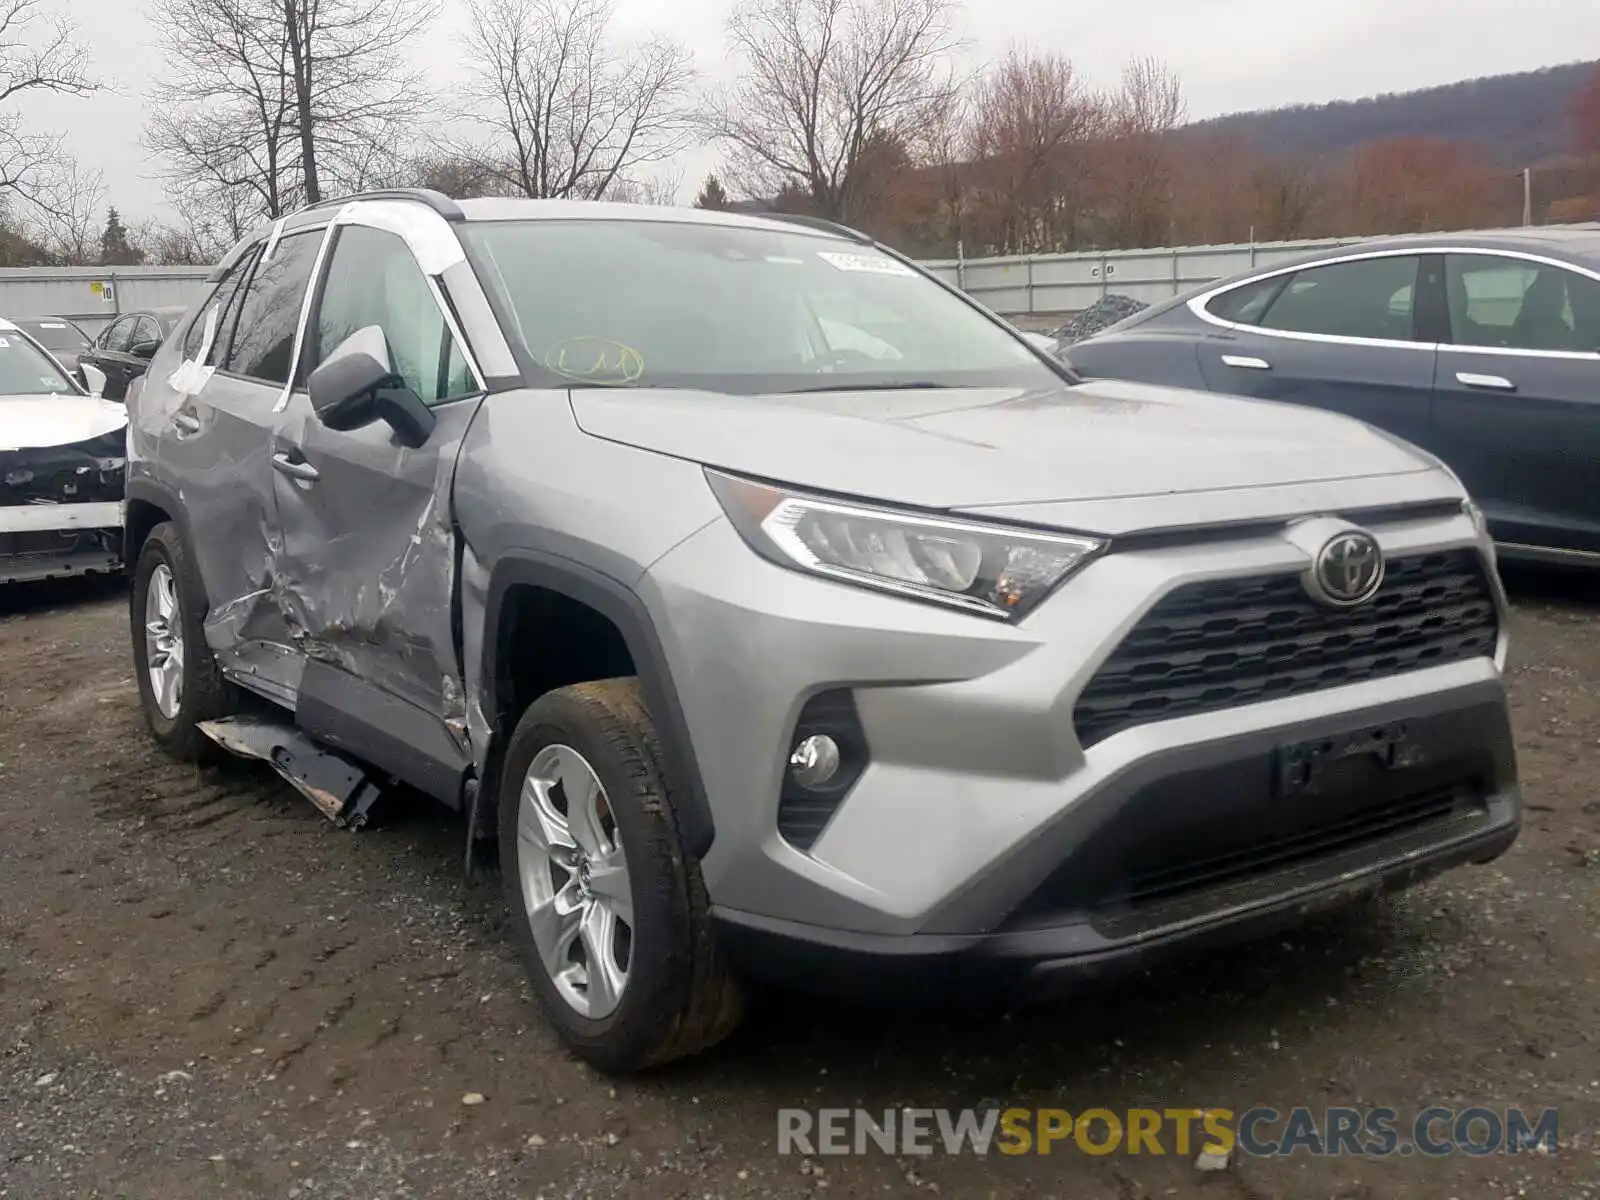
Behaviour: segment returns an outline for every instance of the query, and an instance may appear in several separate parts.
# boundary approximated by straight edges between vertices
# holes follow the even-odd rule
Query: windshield
[[[461,231],[489,286],[499,290],[532,360],[571,385],[699,388],[744,394],[907,387],[1047,386],[1063,382],[1020,338],[909,267],[871,247],[805,232],[666,221],[539,219],[530,221],[468,222]]]
[[[69,351],[80,350],[88,346],[88,340],[80,331],[70,324],[62,321],[39,321],[26,324],[22,327],[47,349]]]
[[[30,395],[62,393],[74,393],[78,390],[49,357],[17,330],[0,330],[0,395]]]

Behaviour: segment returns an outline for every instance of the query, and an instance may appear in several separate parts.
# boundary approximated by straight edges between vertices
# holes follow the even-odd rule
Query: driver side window
[[[99,345],[100,350],[108,352],[126,352],[130,344],[135,318],[130,315],[118,319],[101,334]]]
[[[405,243],[397,234],[365,226],[347,225],[338,230],[306,360],[306,372],[326,361],[345,339],[366,326],[377,325],[384,331],[394,369],[425,403],[433,404],[473,393],[477,387],[422,272]]]

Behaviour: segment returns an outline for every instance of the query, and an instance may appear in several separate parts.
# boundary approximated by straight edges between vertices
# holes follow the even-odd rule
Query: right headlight
[[[1011,621],[1017,621],[1104,548],[1104,541],[1086,536],[1046,533],[901,511],[801,494],[707,469],[707,479],[733,524],[754,550],[780,565],[825,577]]]

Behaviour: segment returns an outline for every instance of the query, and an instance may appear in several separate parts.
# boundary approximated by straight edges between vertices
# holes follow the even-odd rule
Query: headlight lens
[[[904,512],[798,494],[708,470],[707,478],[735,526],[754,549],[780,565],[1007,620],[1019,620],[1058,585],[1103,549],[1105,542],[1084,536],[1048,534]]]

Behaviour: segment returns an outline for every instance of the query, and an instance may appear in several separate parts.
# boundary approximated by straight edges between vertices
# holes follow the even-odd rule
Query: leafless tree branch
[[[611,0],[472,0],[465,48],[476,82],[467,89],[486,136],[454,149],[507,190],[529,197],[605,198],[647,166],[673,158],[691,144],[695,130],[688,111],[695,74],[689,51],[674,41],[655,37],[635,46],[619,46],[611,32]]]
[[[438,0],[156,0],[157,22],[167,33],[168,74],[152,93],[154,113],[146,129],[146,144],[166,163],[168,180],[189,205],[207,210],[207,223],[221,228],[246,227],[323,197],[328,188],[359,187],[391,166],[399,146],[422,115],[428,97],[417,71],[396,68],[408,46],[436,16]]]
[[[960,44],[953,30],[954,0],[746,0],[729,21],[730,45],[743,67],[738,82],[712,104],[708,123],[713,136],[728,144],[737,181],[752,194],[800,191],[820,214],[838,220],[852,220],[871,202],[860,166],[873,145],[895,145],[915,157],[926,151],[928,132],[939,127],[958,88],[951,57]]]
[[[21,201],[25,207],[35,208],[59,199],[63,189],[70,189],[72,171],[64,169],[60,137],[30,128],[17,105],[38,94],[86,95],[100,86],[89,75],[89,55],[71,23],[63,18],[46,21],[38,11],[39,0],[0,0],[0,202]],[[59,209],[48,215],[61,216]]]

